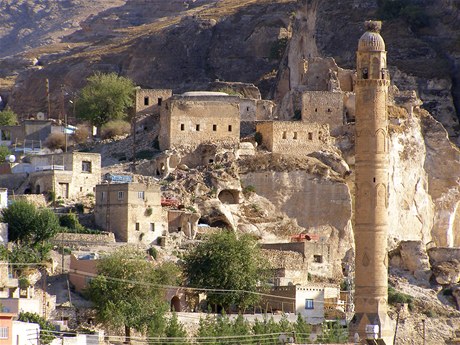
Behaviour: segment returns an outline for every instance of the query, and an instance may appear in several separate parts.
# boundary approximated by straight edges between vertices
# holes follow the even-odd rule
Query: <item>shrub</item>
[[[17,124],[17,116],[8,106],[7,108],[0,112],[0,126],[15,125]]]
[[[153,211],[154,210],[150,207],[146,208],[145,212],[145,216],[146,216],[148,217],[152,215]]]
[[[80,144],[85,143],[89,137],[89,133],[90,133],[88,128],[84,126],[80,127],[78,127],[75,131],[72,137],[75,142],[75,143]]]
[[[243,194],[247,195],[253,193],[257,192],[256,191],[255,187],[253,185],[249,185],[245,187],[244,186],[243,193]]]
[[[11,155],[11,151],[9,150],[7,146],[1,145],[0,148],[0,162],[5,162],[7,157],[10,155]]]
[[[148,254],[153,258],[156,260],[158,255],[158,253],[156,249],[157,248],[152,247],[148,249]]]
[[[125,121],[119,120],[113,120],[115,121],[110,121],[103,125],[101,131],[101,135],[103,139],[108,139],[123,135],[128,134],[130,133],[131,127],[129,123]]]
[[[65,137],[64,133],[57,132],[55,133],[51,133],[47,138],[44,143],[44,146],[51,150],[62,149],[66,148],[65,147]]]
[[[27,312],[21,312],[18,317],[19,321],[31,323],[35,323],[39,324],[41,332],[40,333],[40,343],[44,344],[48,344],[55,338],[52,332],[55,332],[55,327],[48,321],[39,315],[35,313]]]
[[[388,303],[392,305],[396,305],[398,303],[407,303],[410,310],[413,308],[413,297],[409,295],[396,291],[393,287],[389,286],[388,289]]]
[[[23,276],[19,278],[18,282],[20,289],[24,289],[23,290],[27,289],[30,285],[30,283],[28,279],[26,278],[28,277]]]
[[[272,60],[280,60],[283,55],[287,47],[288,42],[288,38],[281,38],[272,44],[269,57]]]
[[[69,213],[67,214],[61,215],[59,218],[60,225],[67,228],[72,229],[78,229],[82,227],[75,213]]]
[[[75,209],[77,213],[84,213],[84,205],[82,203],[78,203],[76,204],[75,205]]]

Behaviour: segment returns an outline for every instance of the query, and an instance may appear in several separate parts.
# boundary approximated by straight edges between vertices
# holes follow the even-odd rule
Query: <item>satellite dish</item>
[[[9,162],[10,163],[14,163],[16,159],[17,158],[13,155],[9,155],[7,158],[7,159]]]

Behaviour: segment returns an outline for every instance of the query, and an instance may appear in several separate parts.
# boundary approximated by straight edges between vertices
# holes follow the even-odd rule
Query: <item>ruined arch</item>
[[[173,296],[170,303],[170,307],[171,311],[176,312],[180,312],[182,311],[181,308],[180,298],[177,296]]]

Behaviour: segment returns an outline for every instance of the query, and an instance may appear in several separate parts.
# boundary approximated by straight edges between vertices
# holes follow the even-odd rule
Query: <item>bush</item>
[[[110,121],[103,125],[101,131],[101,137],[104,139],[110,139],[115,137],[124,135],[129,134],[131,129],[131,125],[127,122],[122,120],[113,120],[115,121]]]
[[[11,109],[7,107],[7,108],[0,112],[0,126],[16,125],[18,121],[17,120],[17,116]]]
[[[72,137],[75,142],[75,143],[80,144],[85,143],[89,137],[89,135],[90,133],[88,128],[84,126],[80,127],[78,127],[75,131]]]
[[[56,330],[54,326],[48,321],[39,315],[35,313],[27,312],[21,312],[18,317],[19,321],[31,323],[35,323],[39,324],[40,328],[40,343],[44,344],[48,344],[55,338],[52,333]]]
[[[69,213],[67,214],[61,215],[59,218],[60,226],[65,227],[71,229],[77,230],[81,228],[82,227],[80,223],[79,222],[78,217],[73,213]]]
[[[57,132],[55,133],[51,133],[47,138],[44,143],[44,146],[51,150],[62,149],[66,148],[65,147],[65,137],[64,133]]]
[[[11,155],[11,151],[9,150],[7,146],[1,145],[0,148],[0,162],[5,162],[7,157],[10,155]]]
[[[243,194],[246,195],[251,194],[256,192],[256,190],[254,186],[253,185],[249,185],[243,188]]]
[[[283,56],[288,44],[288,38],[281,38],[272,44],[269,57],[272,60],[279,60]]]
[[[78,203],[76,204],[75,205],[75,209],[77,213],[84,213],[84,205],[82,203]]]
[[[413,297],[409,295],[396,291],[393,287],[389,286],[388,289],[388,303],[392,305],[395,305],[399,303],[404,304],[402,303],[408,304],[410,311],[413,307]]]

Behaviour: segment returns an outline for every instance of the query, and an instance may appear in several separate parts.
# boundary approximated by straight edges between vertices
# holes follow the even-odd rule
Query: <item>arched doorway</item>
[[[181,310],[181,305],[180,300],[178,296],[174,296],[171,300],[171,311],[178,312],[182,311]]]

